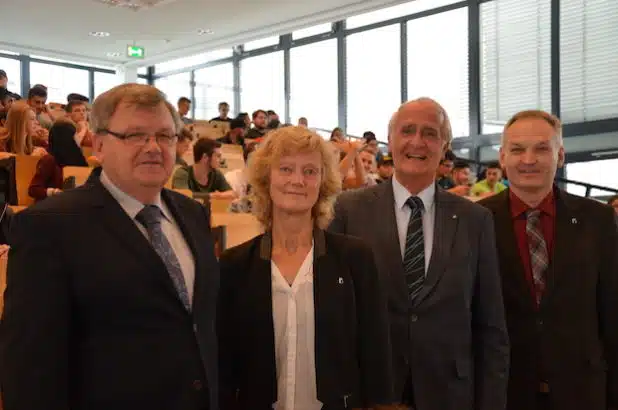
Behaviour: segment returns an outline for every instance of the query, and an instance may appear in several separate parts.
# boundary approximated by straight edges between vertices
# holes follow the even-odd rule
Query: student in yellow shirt
[[[485,197],[493,195],[504,191],[507,187],[501,182],[502,178],[502,170],[500,164],[497,162],[492,162],[487,165],[486,178],[473,185],[470,191],[471,196]]]

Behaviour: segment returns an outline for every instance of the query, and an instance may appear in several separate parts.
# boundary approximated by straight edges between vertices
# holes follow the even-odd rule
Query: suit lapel
[[[497,246],[501,262],[501,272],[503,280],[503,290],[509,292],[515,290],[524,298],[526,305],[534,307],[535,303],[528,282],[527,283],[523,263],[519,251],[513,220],[510,209],[509,194],[507,189],[496,198],[499,202],[498,206],[494,210],[494,219],[497,242]]]
[[[390,272],[392,277],[390,278],[397,299],[406,310],[409,305],[409,299],[403,266],[395,210],[395,202],[392,182],[392,178],[380,185],[375,191],[375,209],[383,210],[383,221],[374,221],[377,226],[377,238],[379,254],[375,256],[383,255],[384,259],[388,264],[387,272]]]
[[[413,304],[417,306],[428,296],[437,285],[445,272],[447,262],[450,258],[452,247],[455,242],[455,238],[459,221],[459,216],[448,195],[441,189],[436,186],[435,203],[435,215],[434,232],[432,252],[425,281],[421,290]]]

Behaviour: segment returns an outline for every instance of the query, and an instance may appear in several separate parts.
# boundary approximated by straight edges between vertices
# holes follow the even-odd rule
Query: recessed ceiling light
[[[113,58],[121,57],[122,54],[119,52],[108,52],[107,55],[108,57]]]
[[[97,31],[92,31],[88,34],[93,37],[98,37],[100,38],[105,37],[109,37],[110,35],[110,33],[109,32]]]
[[[205,35],[214,34],[214,31],[210,29],[199,29],[198,31],[198,35]]]

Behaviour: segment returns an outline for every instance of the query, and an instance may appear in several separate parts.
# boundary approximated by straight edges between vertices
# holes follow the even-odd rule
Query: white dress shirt
[[[192,303],[194,290],[195,272],[195,264],[192,252],[184,238],[183,234],[173,217],[167,206],[161,199],[160,193],[153,204],[160,208],[164,216],[161,220],[161,225],[162,231],[169,242],[179,262],[185,281],[190,303]],[[135,219],[137,215],[145,206],[144,204],[124,192],[115,185],[103,171],[100,176],[100,180],[102,184],[116,200],[127,214],[134,222],[139,230],[143,233],[146,238],[149,238],[146,228]]]
[[[417,195],[423,203],[424,207],[422,218],[424,240],[425,260],[425,275],[427,272],[431,256],[434,237],[435,217],[435,197],[436,187],[433,181],[429,186],[424,189]],[[396,176],[393,176],[392,181],[395,204],[395,212],[401,253],[403,261],[408,225],[411,214],[411,208],[406,205],[406,201],[412,195],[402,184],[398,182]]]
[[[243,198],[247,193],[248,180],[246,168],[239,168],[225,173],[225,178],[228,183],[239,199]]]
[[[272,260],[271,263],[272,305],[273,312],[276,366],[278,393],[277,402],[272,407],[276,410],[318,410],[322,408],[322,404],[317,399],[317,391],[315,361],[315,323],[313,277],[313,255],[314,251],[312,246],[298,272],[291,287]]]

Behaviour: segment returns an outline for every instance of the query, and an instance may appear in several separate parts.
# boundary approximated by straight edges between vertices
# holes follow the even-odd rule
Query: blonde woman
[[[47,154],[46,150],[40,147],[34,147],[32,139],[32,135],[37,124],[35,113],[29,106],[26,101],[18,101],[13,103],[8,113],[5,126],[6,130],[2,139],[3,147],[6,152],[21,155],[29,155],[42,156]]]
[[[227,251],[221,256],[221,284],[218,327],[220,360],[221,409],[284,410],[325,410],[372,407],[391,403],[391,373],[386,306],[371,250],[358,239],[324,232],[333,215],[333,203],[342,185],[338,162],[328,142],[312,131],[299,127],[285,127],[271,132],[251,157],[249,167],[249,182],[252,188],[253,212],[265,228],[266,233]]]

